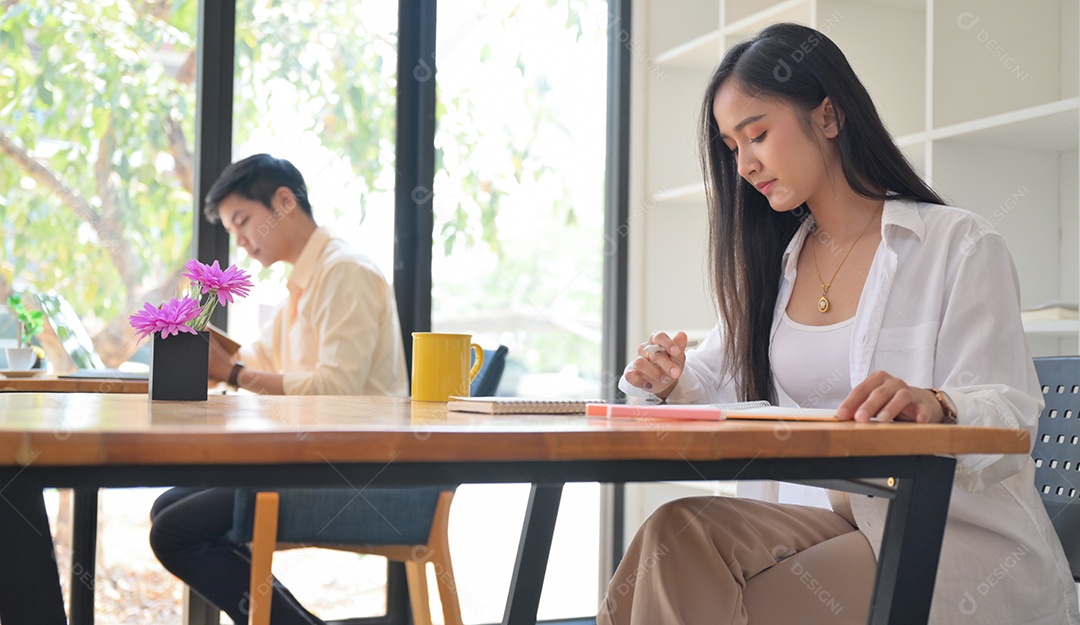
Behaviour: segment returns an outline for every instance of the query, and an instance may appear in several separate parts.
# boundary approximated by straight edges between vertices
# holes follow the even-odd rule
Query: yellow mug
[[[422,401],[447,402],[450,395],[461,396],[469,396],[471,382],[478,374],[484,362],[484,353],[480,346],[471,342],[471,335],[442,333],[414,332],[412,354],[412,399]],[[470,351],[475,355],[475,360],[470,369]]]

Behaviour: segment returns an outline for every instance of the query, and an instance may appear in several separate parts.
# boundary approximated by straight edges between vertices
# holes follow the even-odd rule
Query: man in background
[[[212,222],[221,222],[247,254],[267,267],[282,260],[292,266],[287,282],[289,297],[280,305],[259,340],[231,355],[215,337],[211,341],[209,377],[255,393],[299,395],[380,395],[404,397],[408,395],[403,344],[393,291],[372,261],[315,224],[303,176],[290,162],[261,153],[229,165],[211,188],[205,202],[205,216]],[[235,488],[174,488],[161,495],[152,507],[151,547],[164,566],[238,623],[247,623],[250,553],[246,545],[236,544],[225,538],[232,525]],[[276,579],[271,610],[272,624],[319,624],[323,622],[302,607]]]

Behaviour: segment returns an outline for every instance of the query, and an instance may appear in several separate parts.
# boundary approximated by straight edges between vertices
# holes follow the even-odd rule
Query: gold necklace
[[[870,220],[844,256],[833,275],[828,283],[824,282],[821,276],[816,255],[816,241],[812,241],[811,247],[812,251],[815,268],[822,288],[822,295],[818,302],[818,308],[820,313],[826,313],[829,309],[830,303],[827,297],[828,292],[840,269],[849,256],[858,242],[865,234],[868,231],[876,216],[876,212],[872,214]]]

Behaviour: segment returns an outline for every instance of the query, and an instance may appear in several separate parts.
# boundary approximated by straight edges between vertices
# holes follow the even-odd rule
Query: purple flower
[[[182,332],[197,334],[195,330],[186,325],[200,315],[201,308],[197,300],[186,296],[182,298],[173,298],[166,302],[159,308],[155,307],[148,303],[144,304],[143,309],[129,317],[130,324],[135,329],[140,340],[160,331],[162,338]]]
[[[220,305],[234,302],[234,297],[245,297],[253,286],[248,275],[233,264],[223,271],[216,260],[209,266],[194,259],[185,264],[185,271],[182,275],[199,284],[202,294],[210,293],[216,296]]]
[[[216,306],[233,302],[235,297],[246,297],[253,285],[248,275],[234,265],[222,271],[217,260],[208,266],[194,259],[186,263],[182,276],[191,280],[192,284],[190,295],[171,299],[159,308],[145,303],[142,310],[129,317],[130,324],[137,332],[139,340],[159,332],[163,338],[183,332],[195,334],[205,329]]]

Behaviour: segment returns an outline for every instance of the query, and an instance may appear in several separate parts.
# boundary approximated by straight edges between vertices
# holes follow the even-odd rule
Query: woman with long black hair
[[[673,403],[705,403],[765,399],[780,405],[836,409],[840,419],[942,423],[1021,428],[1034,435],[1043,402],[1020,319],[1019,288],[1012,260],[1001,236],[977,215],[945,204],[918,176],[892,141],[868,94],[841,51],[822,32],[792,24],[776,24],[728,51],[706,89],[701,115],[701,155],[709,208],[711,270],[720,323],[698,350],[686,354],[686,334],[649,336],[625,371],[620,387],[629,394],[649,393]],[[639,529],[610,585],[597,620],[601,624],[865,623],[888,502],[883,498],[830,493],[833,510],[726,498],[689,498],[665,504]],[[1034,464],[1027,454],[959,457],[930,620],[932,623],[1079,624],[1076,591],[1064,554],[1034,485]]]

